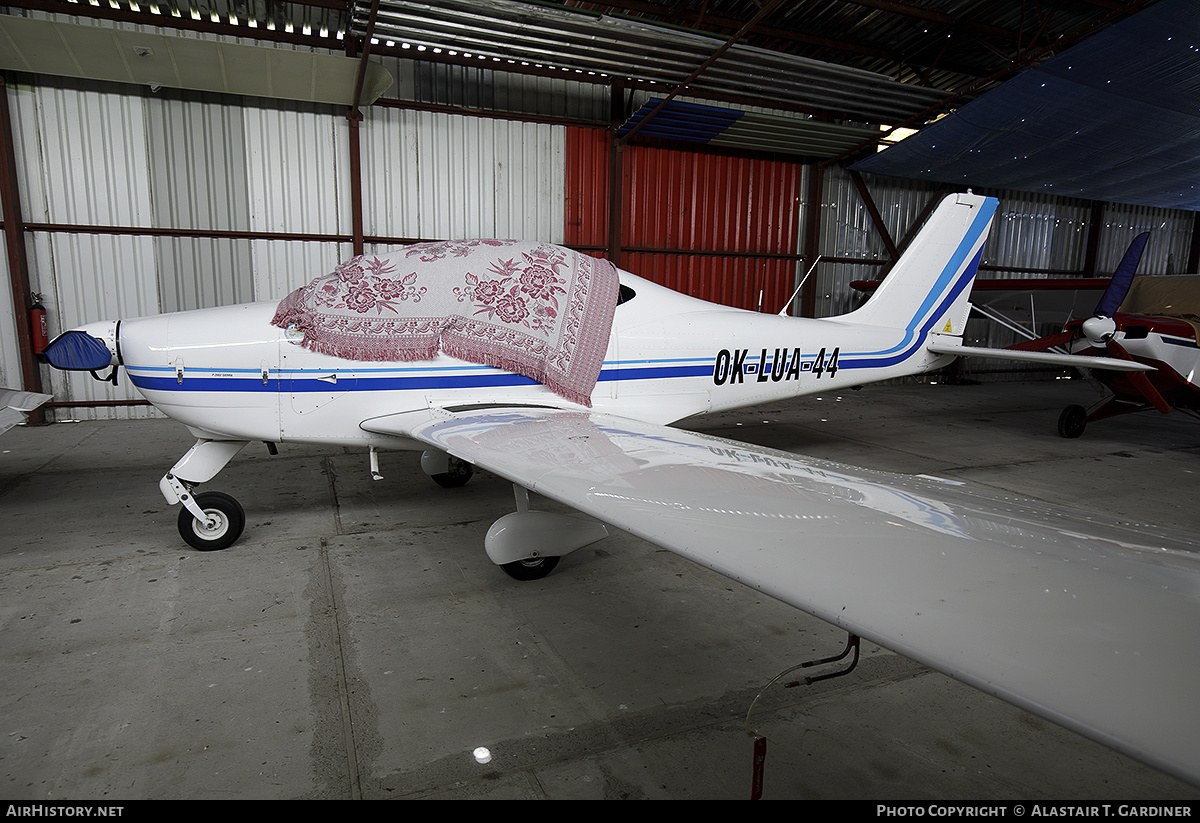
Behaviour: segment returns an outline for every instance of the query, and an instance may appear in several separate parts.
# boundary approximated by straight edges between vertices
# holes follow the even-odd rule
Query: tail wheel
[[[1086,424],[1087,410],[1081,405],[1072,405],[1065,408],[1060,415],[1057,426],[1058,434],[1065,438],[1079,438],[1085,430]]]
[[[548,556],[521,560],[509,563],[501,564],[500,568],[511,577],[517,580],[526,581],[540,579],[549,574],[558,564],[560,557],[556,556]]]
[[[208,517],[205,521],[197,520],[186,508],[181,510],[178,520],[178,529],[181,536],[188,545],[200,551],[212,551],[224,549],[235,543],[245,528],[245,515],[242,506],[232,496],[219,492],[206,492],[195,496],[195,501]]]

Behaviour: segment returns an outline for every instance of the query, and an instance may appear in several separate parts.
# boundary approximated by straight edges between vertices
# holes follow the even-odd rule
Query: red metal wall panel
[[[609,152],[609,134],[606,130],[575,127],[567,127],[565,149],[566,167],[565,220],[565,245],[575,247],[607,247]]]
[[[794,288],[796,261],[760,256],[797,254],[799,201],[803,168],[800,163],[710,154],[643,146],[627,146],[623,153],[621,267],[674,289],[714,302],[750,309],[779,310]],[[609,135],[595,130],[567,129],[567,245],[589,247],[607,246]]]
[[[728,306],[776,313],[780,311],[793,290],[796,264],[789,260],[773,260],[725,255],[713,257],[694,255],[630,252],[623,253],[621,268],[683,293]]]

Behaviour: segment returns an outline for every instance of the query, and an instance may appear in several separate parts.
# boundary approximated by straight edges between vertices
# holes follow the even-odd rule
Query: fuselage
[[[264,302],[89,325],[82,329],[102,339],[117,336],[121,361],[132,383],[156,408],[191,427],[198,436],[226,439],[398,446],[359,428],[363,420],[418,409],[488,403],[578,407],[527,377],[443,355],[417,362],[376,362],[348,360],[308,350],[301,336],[270,324],[277,303]],[[617,306],[603,366],[591,397],[593,409],[654,423],[670,423],[699,414],[732,409],[924,371],[950,359],[925,352],[919,329],[884,327],[763,314],[724,307],[689,297],[621,271],[626,300]]]

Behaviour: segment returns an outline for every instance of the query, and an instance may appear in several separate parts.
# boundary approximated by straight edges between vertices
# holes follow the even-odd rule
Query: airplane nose
[[[1083,335],[1095,346],[1101,346],[1107,343],[1113,336],[1116,330],[1116,323],[1111,317],[1095,316],[1084,321],[1082,325]]]
[[[67,331],[60,335],[47,346],[43,353],[52,367],[64,370],[94,371],[119,364],[118,331],[120,321],[101,321]]]

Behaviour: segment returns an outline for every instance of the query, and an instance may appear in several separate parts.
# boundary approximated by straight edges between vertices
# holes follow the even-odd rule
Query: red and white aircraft
[[[92,324],[62,335],[45,352],[57,367],[90,370],[119,367],[155,407],[189,427],[198,440],[159,483],[168,501],[181,503],[180,533],[197,548],[222,548],[237,540],[245,521],[240,504],[222,492],[193,493],[251,441],[317,443],[423,451],[422,467],[446,486],[465,482],[476,465],[514,482],[518,510],[494,524],[484,545],[490,559],[521,579],[542,576],[564,555],[606,533],[592,520],[528,510],[530,490],[669,549],[803,610],[1180,776],[1200,783],[1200,715],[1194,708],[1200,661],[1193,628],[1200,619],[1200,546],[1188,536],[1151,533],[936,479],[881,474],[670,428],[669,423],[692,416],[928,371],[962,354],[998,355],[961,345],[970,288],[998,201],[962,193],[945,199],[872,299],[849,315],[817,320],[745,312],[702,302],[619,271],[621,294],[590,405],[568,401],[541,384],[506,371],[442,355],[423,362],[358,362],[312,351],[272,321],[277,305],[265,303]],[[1018,351],[1019,358],[1107,367],[1113,359]]]
[[[1122,372],[1105,369],[1095,372],[1095,377],[1113,393],[1090,410],[1078,405],[1067,406],[1059,417],[1058,433],[1066,438],[1080,437],[1089,422],[1134,412],[1156,410],[1166,415],[1172,408],[1200,418],[1200,385],[1197,381],[1200,359],[1196,321],[1200,312],[1200,276],[1134,277],[1149,234],[1145,232],[1134,239],[1090,318],[1069,322],[1060,333],[1014,345],[1013,350],[1038,351],[1061,347],[1086,356],[1108,356],[1116,361],[1140,363],[1155,368],[1147,372]]]

